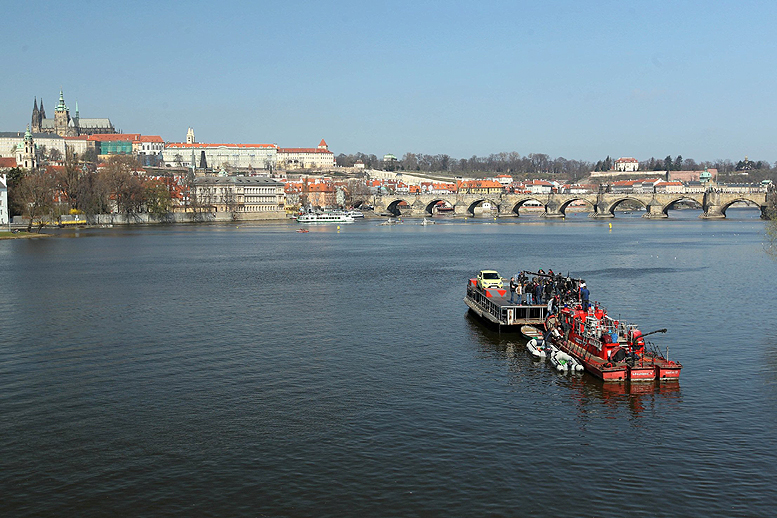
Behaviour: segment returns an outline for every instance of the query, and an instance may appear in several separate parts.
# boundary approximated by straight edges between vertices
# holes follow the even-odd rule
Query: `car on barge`
[[[542,326],[547,318],[547,305],[529,305],[509,301],[509,290],[503,287],[503,280],[495,270],[481,270],[477,276],[468,280],[464,302],[469,308],[470,313],[475,315],[488,325],[494,326],[500,331],[513,331],[520,332],[521,326],[529,324]]]

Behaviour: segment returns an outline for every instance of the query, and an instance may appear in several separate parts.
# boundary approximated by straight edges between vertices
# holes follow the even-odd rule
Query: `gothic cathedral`
[[[32,133],[39,133],[55,134],[63,137],[96,134],[112,134],[117,133],[109,118],[80,118],[77,102],[74,117],[70,117],[70,111],[64,100],[63,92],[60,91],[59,102],[55,109],[54,119],[47,119],[42,99],[39,107],[35,97],[31,121]]]

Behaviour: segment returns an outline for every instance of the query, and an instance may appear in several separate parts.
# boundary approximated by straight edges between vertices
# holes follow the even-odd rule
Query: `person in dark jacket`
[[[585,282],[582,282],[580,292],[582,304],[582,309],[587,312],[589,305],[590,293]]]
[[[536,280],[534,296],[535,294],[535,304],[542,305],[543,303],[543,283],[542,285],[543,280],[541,279]]]

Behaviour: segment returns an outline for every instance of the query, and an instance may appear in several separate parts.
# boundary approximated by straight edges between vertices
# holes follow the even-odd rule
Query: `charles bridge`
[[[743,202],[759,207],[763,218],[768,207],[767,196],[774,196],[774,192],[722,192],[714,190],[698,193],[604,193],[582,194],[519,194],[511,193],[489,194],[384,194],[376,196],[374,200],[375,214],[387,214],[422,217],[432,215],[434,207],[441,201],[454,208],[454,215],[469,217],[474,216],[476,207],[488,202],[496,210],[499,217],[517,217],[522,206],[528,202],[540,202],[545,210],[543,216],[549,218],[563,218],[570,204],[579,201],[584,202],[590,212],[590,217],[599,218],[612,218],[618,205],[628,201],[637,203],[645,208],[644,218],[658,219],[668,217],[668,212],[680,202],[693,202],[702,208],[703,212],[700,217],[707,219],[723,219],[728,208],[734,203]]]

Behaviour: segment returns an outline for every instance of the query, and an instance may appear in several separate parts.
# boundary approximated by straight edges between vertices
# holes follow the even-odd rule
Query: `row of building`
[[[189,128],[184,142],[166,142],[160,136],[118,132],[109,118],[80,118],[77,102],[73,117],[61,91],[59,101],[53,118],[47,118],[42,100],[34,99],[31,122],[26,131],[10,132],[0,132],[0,157],[15,157],[20,167],[33,167],[43,162],[56,163],[62,160],[69,151],[81,156],[90,155],[97,160],[104,159],[113,155],[136,155],[144,165],[172,168],[237,171],[305,169],[324,170],[335,167],[335,158],[324,139],[314,148],[283,148],[275,144],[204,143],[196,141],[193,129]],[[25,153],[24,149],[26,141],[31,141],[33,146],[32,153]]]
[[[274,144],[199,143],[194,140],[194,134],[190,127],[186,142],[165,142],[161,137],[131,133],[95,134],[75,136],[60,136],[55,134],[31,132],[28,127],[27,132],[0,132],[0,157],[15,157],[20,167],[31,168],[44,162],[53,163],[61,162],[69,151],[81,156],[92,154],[97,160],[103,160],[113,155],[134,155],[141,159],[142,164],[149,166],[206,170],[246,171],[259,170],[295,170],[300,169],[325,170],[335,168],[335,158],[324,139],[314,148],[282,148]],[[32,148],[25,151],[26,142],[31,142]]]

